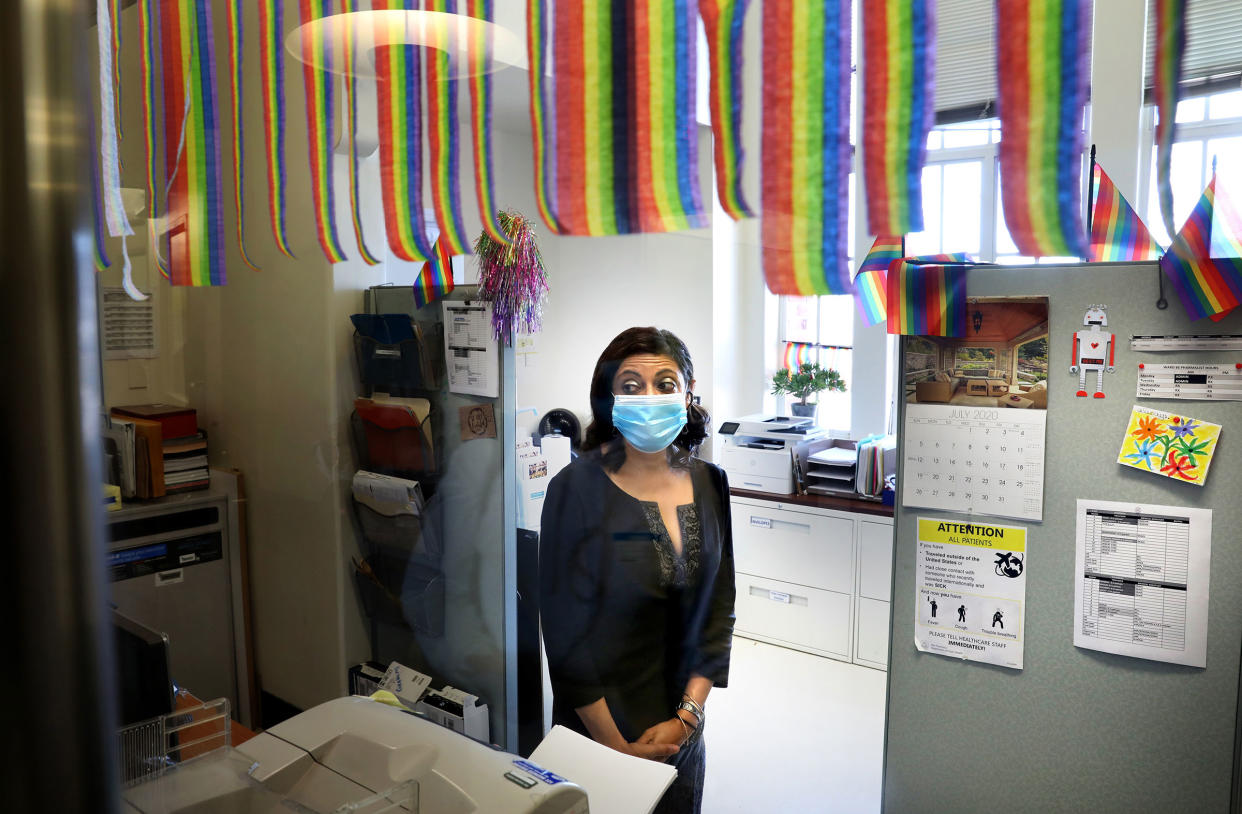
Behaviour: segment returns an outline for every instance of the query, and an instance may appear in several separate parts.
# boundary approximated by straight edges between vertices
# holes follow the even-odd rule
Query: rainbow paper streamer
[[[1185,26],[1186,0],[1156,0],[1156,54],[1154,64],[1154,92],[1157,110],[1156,149],[1157,192],[1161,213],[1168,235],[1175,234],[1171,180],[1171,159],[1176,127],[1176,110],[1179,102],[1182,65],[1185,48]]]
[[[879,235],[875,239],[871,248],[865,257],[859,269],[858,274],[873,271],[887,272],[892,262],[901,259],[904,255],[904,240],[903,236]]]
[[[890,334],[960,337],[966,334],[966,265],[921,264],[904,260],[893,264],[887,275],[887,329]]]
[[[420,308],[443,297],[452,291],[455,285],[452,274],[451,259],[442,234],[434,243],[433,254],[423,265],[412,287],[412,293],[416,308]]]
[[[849,116],[850,64],[850,0],[770,0],[764,4],[762,163],[762,235],[764,276],[769,289],[776,294],[799,295],[843,294],[853,291],[848,261],[848,179],[850,168]]]
[[[101,204],[101,193],[99,158],[98,151],[94,148],[98,140],[93,112],[89,117],[91,133],[90,147],[91,201],[93,232],[93,259],[94,267],[97,272],[109,268],[111,263],[106,251],[106,235],[104,229],[104,220]]]
[[[1177,292],[1191,319],[1200,319],[1226,313],[1242,303],[1242,217],[1227,201],[1220,201],[1224,206],[1217,206],[1216,179],[1214,175],[1170,248],[1160,259],[1160,266]]]
[[[742,173],[744,158],[741,136],[743,23],[750,0],[700,0],[700,11],[706,35],[710,62],[709,102],[713,135],[714,158],[717,177],[717,193],[722,209],[734,220],[752,217],[754,213],[746,203],[742,188]]]
[[[1093,207],[1090,243],[1090,258],[1097,262],[1140,261],[1155,260],[1160,256],[1160,249],[1137,214],[1118,190],[1107,174],[1097,163],[1094,167],[1094,185],[1097,193]]]
[[[453,72],[447,47],[448,32],[445,27],[433,25],[427,28],[431,47],[426,49],[426,84],[429,139],[431,190],[436,221],[440,228],[440,237],[449,253],[455,255],[469,252],[461,213],[459,171],[459,133],[457,113],[457,83],[452,77]],[[456,0],[426,0],[425,7],[430,12],[456,14]]]
[[[527,0],[527,52],[530,69],[528,75],[530,98],[530,112],[534,159],[536,204],[541,218],[552,233],[561,233],[561,228],[555,217],[556,205],[556,125],[552,83],[548,76],[549,67],[548,50],[548,0]]]
[[[933,0],[874,0],[863,5],[864,66],[863,87],[864,178],[866,182],[869,232],[880,234],[904,234],[923,230],[921,175],[926,156],[927,137],[934,120],[932,100],[935,50]]]
[[[355,48],[354,34],[352,25],[346,25],[342,58],[346,99],[345,104],[350,157],[349,170],[349,186],[351,214],[359,255],[367,265],[377,265],[380,261],[369,249],[366,244],[361,214],[359,184],[359,159],[356,141],[358,122],[356,79],[354,68]],[[356,0],[341,0],[342,13],[350,14],[356,11]]]
[[[786,342],[782,360],[783,367],[795,373],[802,364],[811,364],[816,362],[816,346],[812,344],[790,342]]]
[[[308,148],[310,159],[312,198],[316,219],[318,241],[329,264],[346,260],[337,232],[335,221],[334,175],[333,147],[336,141],[335,122],[335,81],[332,75],[333,61],[330,45],[325,41],[322,29],[306,28],[302,40],[302,70],[306,101]],[[299,0],[300,19],[303,25],[332,13],[332,0]]]
[[[704,227],[710,219],[699,194],[695,102],[697,4],[692,0],[636,0],[628,4],[607,0],[554,0],[554,92],[555,206],[552,215],[564,234],[605,235]]]
[[[1079,203],[1079,183],[1084,139],[1083,120],[1089,77],[1090,0],[996,0],[997,19],[1005,22],[997,31],[999,110],[1003,138],[1000,148],[1003,204],[1007,226],[1020,253],[1033,256],[1085,256],[1087,248]]]
[[[267,181],[269,197],[269,216],[274,239],[281,253],[293,259],[286,228],[285,96],[283,37],[284,33],[283,12],[283,0],[259,0],[258,7],[260,37],[261,87],[263,98],[265,143],[267,158]]]
[[[377,77],[378,128],[381,178],[381,191],[387,236],[391,250],[400,259],[412,262],[424,262],[433,257],[433,247],[428,239],[421,201],[422,183],[422,117],[420,53],[417,46],[388,43],[388,33],[376,23],[376,48],[374,54]],[[417,5],[411,0],[373,0],[374,10],[411,10]]]
[[[166,209],[170,223],[176,224],[170,233],[171,248],[168,260],[171,284],[192,286],[223,285],[226,280],[223,244],[221,176],[218,109],[214,68],[215,62],[210,0],[165,0],[161,8],[161,30],[164,111],[186,111],[184,127],[177,116],[165,116],[165,160],[171,175]]]
[[[161,164],[158,147],[160,130],[156,115],[160,82],[154,66],[159,64],[161,51],[159,13],[159,0],[138,0],[138,19],[140,48],[140,70],[142,78],[142,104],[146,174],[146,194],[148,206],[148,227],[149,253],[154,259],[162,277],[170,277],[167,263],[164,236],[157,234],[155,224],[160,221],[161,201],[165,194],[165,185],[162,181],[160,171]]]
[[[493,48],[491,31],[479,27],[473,29],[468,51],[469,67],[469,87],[471,102],[471,122],[473,143],[476,196],[484,231],[491,240],[503,246],[510,246],[510,240],[500,221],[495,199],[491,124],[492,112],[492,87],[490,65]],[[493,0],[465,0],[467,13],[471,17],[489,22],[493,21]]]
[[[122,43],[122,33],[121,29],[122,19],[122,0],[108,0],[111,20],[112,50],[112,62],[111,66],[113,90],[117,114],[115,120],[115,124],[118,141],[123,140],[122,91],[121,62],[120,55]]]
[[[232,147],[234,199],[236,218],[237,242],[242,261],[252,270],[259,270],[250,259],[245,247],[244,232],[244,112],[243,96],[244,80],[243,71],[244,33],[242,23],[244,12],[243,0],[228,0],[226,8],[229,37],[228,43],[230,90],[233,127]]]

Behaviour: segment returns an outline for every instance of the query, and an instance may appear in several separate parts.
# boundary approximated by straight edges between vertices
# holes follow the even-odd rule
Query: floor
[[[708,704],[710,724],[707,733],[707,772],[703,814],[730,814],[734,812],[797,812],[801,814],[875,814],[880,808],[886,681],[884,672],[738,637],[734,639],[729,688],[712,692]]]

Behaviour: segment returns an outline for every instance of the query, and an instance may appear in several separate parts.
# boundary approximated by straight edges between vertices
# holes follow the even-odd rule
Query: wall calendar
[[[905,506],[939,509],[963,513],[1042,521],[1046,411],[928,404],[906,404],[902,498]]]

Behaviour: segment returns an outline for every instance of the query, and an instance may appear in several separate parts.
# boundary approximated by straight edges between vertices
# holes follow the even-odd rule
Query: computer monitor
[[[170,674],[168,637],[163,633],[154,630],[114,609],[112,613],[116,660],[119,725],[126,726],[171,713],[174,705],[173,685]]]

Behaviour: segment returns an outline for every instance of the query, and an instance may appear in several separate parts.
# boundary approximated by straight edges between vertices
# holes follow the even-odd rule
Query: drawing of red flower
[[[1168,463],[1161,468],[1161,472],[1170,477],[1178,477],[1190,481],[1196,480],[1197,476],[1194,472],[1195,466],[1187,455],[1183,455],[1179,456],[1176,452],[1171,452],[1168,459]]]

